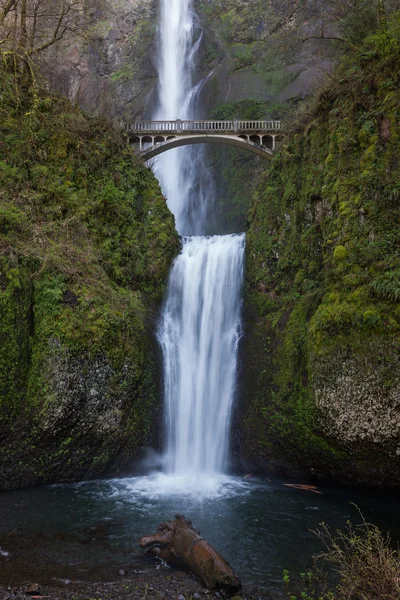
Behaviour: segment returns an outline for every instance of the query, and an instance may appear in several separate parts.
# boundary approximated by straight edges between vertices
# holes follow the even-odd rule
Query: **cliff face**
[[[309,95],[318,88],[338,56],[340,48],[334,48],[311,39],[305,44],[301,38],[318,35],[322,14],[326,18],[329,3],[323,1],[302,3],[296,0],[271,1],[259,0],[229,0],[217,1],[197,0],[196,6],[208,37],[205,43],[206,49],[204,60],[212,74],[210,84],[214,105],[233,104],[249,99],[266,103],[268,107],[273,104],[296,100]]]
[[[195,5],[203,32],[201,40],[197,78],[208,75],[201,103],[204,116],[218,105],[251,99],[272,104],[301,98],[308,95],[320,85],[338,54],[337,50],[315,41],[303,44],[299,38],[316,32],[327,3],[309,2],[306,9],[297,1],[274,2],[229,0],[212,2],[198,0]],[[76,35],[69,34],[56,46],[50,48],[41,61],[43,73],[53,90],[59,91],[92,115],[131,119],[149,116],[156,100],[154,92],[157,82],[156,65],[159,0],[91,0],[85,4],[85,12]]]
[[[398,13],[392,23],[391,34],[382,32],[369,39],[335,75],[335,82],[320,93],[304,123],[291,131],[288,144],[274,160],[255,196],[250,210],[247,255],[247,312],[249,327],[244,345],[243,401],[239,412],[241,456],[245,463],[264,468],[276,468],[349,482],[391,486],[400,485],[400,310],[400,207],[399,200],[400,88]]]
[[[157,50],[156,43],[158,1],[154,0],[91,0],[86,3],[84,17],[80,25],[80,33],[76,35],[67,35],[62,41],[47,52],[41,63],[43,73],[52,90],[60,92],[92,115],[118,120],[139,118],[143,116],[149,117],[157,78],[154,62]]]
[[[13,78],[2,69],[0,106],[0,334],[0,489],[56,481],[69,481],[117,473],[133,464],[142,446],[151,443],[157,446],[157,432],[153,426],[157,422],[160,395],[155,370],[152,334],[157,305],[161,299],[170,262],[180,247],[172,218],[153,174],[136,159],[121,136],[103,123],[85,116],[66,101],[42,95],[33,98],[21,87],[17,96]]]

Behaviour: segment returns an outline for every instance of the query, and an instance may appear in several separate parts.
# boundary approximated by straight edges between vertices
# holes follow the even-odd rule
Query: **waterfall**
[[[202,86],[202,82],[193,83],[193,73],[202,35],[201,30],[197,27],[191,0],[161,0],[161,8],[159,34],[159,56],[158,71],[159,75],[158,94],[159,102],[154,116],[155,120],[168,120],[200,118],[200,114],[194,114],[198,107],[198,99]],[[185,147],[172,150],[158,158],[154,170],[174,215],[178,232],[185,235],[198,235],[204,233],[207,225],[211,220],[210,207],[210,191],[213,187],[212,177],[205,167],[202,148]]]
[[[182,253],[177,259],[171,273],[168,293],[159,334],[165,362],[165,393],[167,424],[167,443],[166,464],[168,472],[184,474],[208,473],[213,474],[222,471],[225,465],[231,406],[236,376],[236,362],[239,331],[244,245],[244,235],[186,238]]]
[[[223,472],[226,467],[231,411],[236,382],[238,340],[240,335],[240,319],[245,235],[205,236],[212,217],[214,194],[213,181],[205,165],[203,150],[186,147],[170,151],[159,157],[154,169],[170,207],[175,216],[178,231],[182,236],[183,250],[172,267],[158,335],[163,354],[166,436],[165,469],[168,474],[178,476],[214,475]],[[202,81],[193,82],[193,72],[202,33],[197,26],[191,0],[162,0],[159,33],[159,104],[154,118],[168,120],[198,118],[197,110]]]

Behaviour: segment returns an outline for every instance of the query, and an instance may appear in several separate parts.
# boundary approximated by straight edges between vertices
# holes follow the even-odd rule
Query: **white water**
[[[159,80],[158,92],[159,104],[154,116],[155,120],[167,120],[200,118],[200,114],[195,114],[198,108],[198,96],[202,86],[201,81],[194,84],[193,79],[197,54],[200,46],[202,32],[196,28],[196,17],[192,9],[192,0],[160,0],[161,6],[159,33],[159,62],[158,66]],[[158,158],[154,168],[155,173],[160,182],[170,208],[175,216],[177,231],[183,235],[203,235],[210,216],[210,191],[212,197],[213,179],[204,164],[204,155],[201,149],[192,147],[185,147],[168,151]]]
[[[165,474],[158,478],[158,487],[168,493],[191,488],[214,490],[226,468],[232,403],[236,386],[237,352],[240,333],[240,318],[245,234],[208,237],[204,236],[212,217],[211,213],[214,196],[213,181],[204,163],[204,151],[187,147],[167,152],[161,156],[154,167],[176,221],[178,232],[189,237],[183,238],[183,250],[173,265],[158,335],[164,358],[164,392],[166,431]],[[197,111],[202,83],[192,81],[202,33],[197,28],[191,0],[161,0],[159,80],[159,106],[154,117],[158,119],[182,119],[199,118]]]
[[[187,238],[181,255],[177,258],[171,273],[168,294],[159,335],[164,357],[165,396],[167,423],[167,440],[166,465],[168,473],[211,473],[222,472],[226,462],[227,443],[232,401],[236,379],[237,350],[239,338],[242,275],[243,269],[244,235],[197,237]]]

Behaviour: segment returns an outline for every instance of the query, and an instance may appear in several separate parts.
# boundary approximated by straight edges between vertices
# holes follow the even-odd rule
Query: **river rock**
[[[37,583],[30,583],[26,591],[26,594],[32,595],[39,594],[41,589],[39,584]]]

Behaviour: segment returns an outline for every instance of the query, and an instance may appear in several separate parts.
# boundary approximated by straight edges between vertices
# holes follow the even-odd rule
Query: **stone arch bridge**
[[[129,139],[129,143],[136,149],[137,154],[147,161],[168,150],[182,146],[203,143],[226,144],[245,149],[270,160],[284,136],[284,129],[281,121],[243,121],[239,120],[227,121],[181,120],[174,121],[137,121],[123,125]]]

